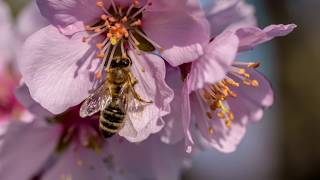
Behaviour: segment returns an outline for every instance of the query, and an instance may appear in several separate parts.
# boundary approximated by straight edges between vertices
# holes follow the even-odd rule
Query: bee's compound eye
[[[122,61],[122,66],[124,67],[128,67],[130,65],[130,61],[127,59],[126,59]]]
[[[113,68],[119,67],[119,63],[117,61],[113,60],[112,61],[110,67]]]

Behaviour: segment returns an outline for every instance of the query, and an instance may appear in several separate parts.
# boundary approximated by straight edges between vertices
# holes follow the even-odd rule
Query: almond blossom
[[[168,70],[167,82],[174,90],[176,96],[172,103],[173,108],[171,113],[165,117],[166,126],[163,132],[162,141],[169,143],[179,142],[181,139],[185,139],[187,152],[191,152],[193,147],[212,147],[222,152],[233,152],[245,134],[246,126],[249,122],[255,122],[261,119],[265,108],[270,107],[273,103],[273,93],[270,83],[255,69],[260,65],[255,62],[240,62],[236,60],[238,53],[253,49],[258,45],[268,41],[279,36],[284,36],[292,32],[296,25],[292,24],[286,25],[272,25],[262,29],[252,26],[256,22],[254,16],[252,7],[239,0],[232,0],[228,1],[213,1],[217,3],[206,10],[206,15],[210,24],[212,40],[208,44],[203,47],[204,53],[201,57],[190,63],[183,64],[178,68],[172,68]]]
[[[54,115],[45,109],[30,96],[29,90],[22,79],[20,87],[15,91],[14,88],[18,83],[18,79],[14,77],[14,83],[10,83],[12,78],[2,78],[3,71],[0,71],[0,83],[6,82],[4,89],[6,93],[4,99],[7,103],[4,110],[9,110],[12,104],[18,102],[14,96],[14,90],[18,100],[23,104],[24,108],[20,105],[15,107],[26,109],[33,114],[30,121],[20,121],[21,117],[17,117],[18,121],[12,121],[6,126],[5,137],[1,133],[0,163],[0,179],[12,180],[21,179],[45,179],[43,180],[70,179],[85,180],[89,179],[106,180],[104,179],[120,180],[131,179],[135,180],[148,179],[163,179],[174,180],[178,179],[179,174],[186,157],[183,153],[183,144],[179,144],[172,146],[165,145],[160,141],[158,136],[152,136],[146,141],[140,144],[132,144],[119,137],[106,141],[99,135],[98,126],[98,118],[95,116],[83,119],[79,115],[79,106],[73,107],[58,115]],[[37,11],[31,3],[18,19],[19,24],[33,24],[37,16],[33,18],[25,18],[34,16]],[[21,38],[35,30],[30,28],[23,29],[24,26],[19,26],[18,31]],[[9,114],[11,110],[2,115],[2,105],[0,116]],[[38,26],[40,24],[35,24],[32,27]],[[12,98],[15,101],[8,101]]]
[[[78,114],[79,106],[71,109],[57,116],[51,115],[43,119],[45,116],[37,118],[33,121],[28,123],[18,121],[11,123],[3,140],[3,147],[0,151],[0,178],[8,180],[23,179],[42,179],[46,180],[69,179],[86,180],[92,178],[99,180],[109,179],[118,180],[132,179],[135,180],[148,179],[163,180],[161,179],[175,180],[179,178],[180,171],[188,157],[184,153],[184,148],[183,144],[169,145],[163,144],[158,136],[152,136],[147,140],[140,144],[136,144],[130,143],[119,137],[106,141],[99,135],[97,118],[86,119],[80,118]],[[18,96],[22,99],[29,99],[29,107],[33,107],[38,106],[38,110],[42,108],[30,98],[26,86],[21,86],[18,91]],[[15,169],[14,174],[12,170]]]
[[[152,137],[141,144],[134,144],[115,138],[112,141],[104,142],[104,148],[97,152],[87,148],[78,145],[77,142],[72,142],[67,149],[62,152],[57,152],[57,143],[59,143],[59,137],[61,130],[61,126],[48,125],[42,120],[38,120],[31,123],[14,122],[10,127],[4,140],[3,147],[0,152],[1,161],[0,166],[0,178],[8,180],[40,178],[45,180],[68,179],[86,180],[92,178],[99,180],[109,179],[116,180],[122,180],[131,179],[135,180],[148,179],[163,180],[161,179],[177,180],[185,158],[184,155],[183,144],[175,145],[167,145],[160,142],[158,137]],[[15,169],[14,174],[12,169]]]
[[[187,151],[191,152],[193,145],[209,147],[213,147],[223,152],[233,152],[245,134],[246,126],[249,122],[255,122],[261,119],[265,108],[270,107],[273,103],[273,93],[270,83],[256,69],[260,64],[253,62],[242,62],[236,61],[236,57],[239,52],[252,49],[258,45],[271,39],[277,36],[283,36],[291,32],[296,26],[292,24],[287,25],[271,25],[262,30],[254,27],[246,28],[241,28],[234,32],[227,30],[222,33],[206,46],[204,55],[193,62],[180,67],[182,77],[184,81],[176,90],[176,94],[180,92],[181,96],[175,102],[183,105],[175,110],[180,112],[182,126],[174,125],[178,122],[167,122],[172,125],[166,129],[163,140],[169,142],[178,140],[184,136],[186,141]],[[175,118],[168,116],[165,121],[171,121]],[[173,130],[179,132],[179,128],[181,133],[177,133],[172,134]],[[173,72],[176,76],[180,76],[177,72]]]
[[[71,107],[78,105],[94,91],[98,85],[104,82],[106,70],[110,67],[111,61],[115,58],[129,58],[133,61],[131,70],[138,82],[135,86],[135,90],[143,98],[154,102],[139,111],[139,116],[128,113],[129,123],[120,131],[120,135],[133,142],[142,141],[151,134],[160,131],[163,126],[162,117],[170,112],[170,103],[173,98],[173,91],[165,84],[165,62],[156,54],[160,54],[171,65],[176,66],[198,57],[203,52],[200,44],[208,40],[208,26],[206,18],[199,18],[201,14],[191,14],[200,11],[197,1],[190,3],[184,0],[174,1],[160,0],[140,1],[122,0],[100,1],[76,0],[39,0],[37,3],[42,14],[51,24],[35,33],[27,39],[20,57],[19,66],[24,80],[30,91],[32,97],[44,107],[54,114],[59,114]]]

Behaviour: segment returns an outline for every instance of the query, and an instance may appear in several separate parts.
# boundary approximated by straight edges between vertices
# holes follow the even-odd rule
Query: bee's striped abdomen
[[[101,112],[100,119],[100,125],[99,123],[100,130],[102,134],[105,138],[108,138],[112,136],[118,132],[123,126],[124,121],[125,117],[125,113],[120,110],[122,109],[115,107],[108,107],[108,106]]]

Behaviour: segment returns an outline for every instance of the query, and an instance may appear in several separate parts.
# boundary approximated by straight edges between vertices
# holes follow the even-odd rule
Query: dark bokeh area
[[[320,146],[319,142],[320,134],[320,114],[319,110],[320,104],[320,72],[319,68],[320,62],[320,51],[319,47],[320,37],[320,10],[320,1],[316,0],[298,0],[292,1],[266,0],[267,6],[271,17],[275,23],[286,22],[295,22],[299,27],[294,34],[283,40],[277,42],[276,46],[278,59],[279,75],[278,77],[279,81],[280,98],[281,102],[280,125],[281,140],[279,145],[281,161],[280,179],[320,179]]]

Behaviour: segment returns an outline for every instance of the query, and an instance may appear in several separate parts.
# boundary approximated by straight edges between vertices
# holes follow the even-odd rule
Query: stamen
[[[202,111],[202,113],[206,114],[205,110],[206,112],[206,109],[204,103],[201,99],[201,95],[199,93],[195,93],[196,95],[196,97],[199,103],[201,111]],[[208,126],[209,128],[209,121],[204,121],[204,122],[207,128]]]
[[[138,29],[136,29],[136,32],[141,36],[151,43],[152,45],[156,47],[161,51],[165,50],[158,44],[149,38],[143,33]]]
[[[133,4],[131,4],[131,5],[127,11],[126,16],[130,16],[128,15],[130,14],[132,9],[133,9],[135,5]]]
[[[247,66],[249,68],[255,68],[255,69],[259,67],[260,65],[260,63],[252,62],[234,62],[236,63],[232,63],[236,66]]]
[[[145,5],[141,8],[140,9],[140,10],[135,13],[135,14],[130,17],[133,18],[134,18],[144,11],[145,9],[152,5],[152,2],[148,1],[146,5]]]
[[[131,27],[136,26],[141,26],[142,24],[141,20],[139,18],[138,20],[130,24]]]
[[[110,68],[111,62],[113,59],[114,54],[118,46],[118,44],[116,44],[113,48],[111,52],[110,56],[108,60],[108,63],[106,69],[107,70]]]
[[[125,51],[124,46],[124,40],[121,40],[121,48],[122,58],[127,59],[128,57]]]
[[[130,31],[129,33],[129,37],[132,41],[133,39],[134,44],[138,46],[139,45],[141,44],[138,42],[138,41]]]
[[[215,134],[214,133],[214,129],[215,128],[212,127],[208,128],[208,133],[211,135]]]
[[[211,113],[209,112],[206,113],[208,118],[211,119],[213,118]]]
[[[119,15],[122,17],[123,15],[123,10],[122,12],[123,8],[120,6],[118,6]]]
[[[106,10],[108,9],[105,9],[105,6],[103,1],[97,1],[96,4],[96,6],[102,9],[104,13],[105,13],[109,16],[113,16]]]
[[[110,0],[115,13],[118,14],[118,13],[114,0]]]
[[[89,40],[95,37],[100,35],[105,32],[106,32],[106,29],[102,29],[102,30],[93,34],[86,37],[83,37],[82,41],[84,42],[88,42],[86,41]]]

